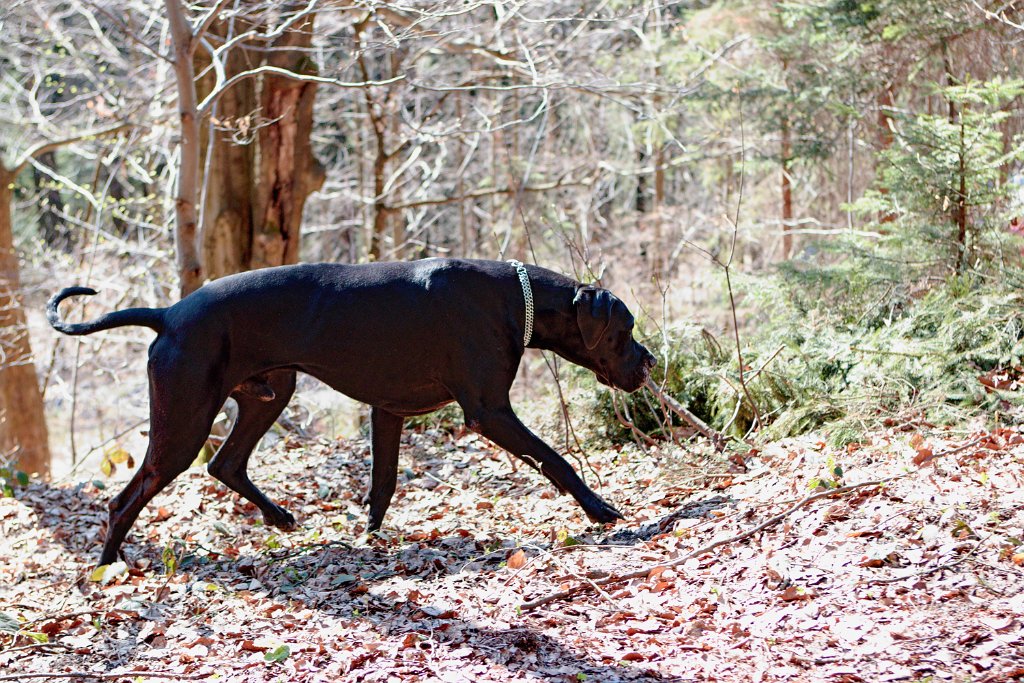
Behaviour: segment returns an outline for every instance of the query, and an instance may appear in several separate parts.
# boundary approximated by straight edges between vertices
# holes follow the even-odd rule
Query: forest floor
[[[124,546],[131,568],[114,565],[104,578],[93,574],[106,502],[121,484],[28,485],[0,504],[0,680],[62,680],[371,681],[1009,681],[1024,677],[1024,434],[1015,429],[901,427],[867,436],[862,443],[835,451],[812,435],[722,457],[697,444],[667,445],[643,451],[632,446],[591,454],[581,469],[628,518],[609,529],[590,525],[571,498],[556,494],[545,479],[472,434],[406,433],[396,496],[381,536],[367,537],[361,497],[369,475],[368,445],[360,439],[335,444],[289,436],[253,458],[253,480],[296,515],[301,529],[288,533],[264,527],[257,511],[196,467],[148,506]],[[532,608],[528,602],[564,595]]]

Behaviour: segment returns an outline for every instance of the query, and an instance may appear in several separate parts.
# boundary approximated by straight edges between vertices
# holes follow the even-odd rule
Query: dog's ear
[[[612,310],[615,300],[612,294],[607,290],[591,286],[583,286],[577,290],[573,303],[576,310],[577,322],[587,349],[592,350],[597,346],[611,323]]]

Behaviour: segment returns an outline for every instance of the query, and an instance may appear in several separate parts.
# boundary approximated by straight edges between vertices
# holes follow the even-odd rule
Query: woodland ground
[[[644,452],[632,446],[590,454],[585,476],[627,515],[614,529],[590,526],[570,497],[557,496],[546,480],[470,433],[410,432],[404,438],[399,488],[382,537],[367,538],[361,497],[369,474],[368,445],[360,439],[335,444],[288,437],[253,458],[253,480],[296,514],[302,528],[289,534],[263,527],[259,513],[196,467],[146,508],[124,547],[134,567],[104,583],[90,580],[106,502],[121,484],[30,485],[0,503],[0,680],[30,680],[32,674],[113,680],[322,681],[1004,681],[1024,678],[1024,467],[1024,435],[1015,429],[949,429],[910,424],[891,428],[837,452],[813,435],[723,457],[698,444],[667,445]],[[847,486],[891,477],[897,478],[809,501],[776,524],[670,568],[664,566],[715,540],[726,541],[790,508],[815,486]],[[585,590],[529,611],[522,603],[579,585]],[[636,571],[641,577],[597,586],[593,582]]]

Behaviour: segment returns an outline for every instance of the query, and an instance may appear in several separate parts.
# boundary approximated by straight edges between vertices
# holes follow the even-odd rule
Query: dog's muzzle
[[[631,377],[625,382],[621,384],[604,382],[610,386],[615,386],[630,393],[637,391],[640,388],[648,381],[652,370],[657,364],[657,359],[644,348],[642,358],[639,364],[635,366]]]

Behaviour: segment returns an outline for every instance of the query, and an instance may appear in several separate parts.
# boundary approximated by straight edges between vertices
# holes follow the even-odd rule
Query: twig
[[[58,642],[35,642],[27,645],[9,648],[2,650],[3,654],[8,654],[21,651],[42,649],[49,648],[63,649],[65,650],[72,649],[71,646]]]
[[[723,451],[727,442],[727,438],[713,429],[673,398],[662,392],[652,380],[648,379],[645,386],[661,400],[674,412],[690,424],[700,433],[712,442],[717,451]]]
[[[756,428],[763,428],[764,424],[759,409],[748,388],[744,368],[744,361],[738,323],[736,301],[731,279],[731,268],[735,255],[745,184],[745,139],[743,111],[740,106],[740,134],[741,138],[740,161],[740,175],[735,217],[732,221],[733,230],[729,256],[727,262],[722,265],[725,276],[733,326],[738,364],[738,375],[740,384],[754,414]]]
[[[90,609],[66,613],[53,613],[44,615],[27,621],[22,624],[23,629],[35,624],[46,621],[61,621],[73,619],[82,616],[91,616],[95,614],[103,614],[107,611],[99,609]],[[33,607],[32,610],[39,609]]]
[[[986,438],[985,436],[981,436],[967,443],[953,449],[928,456],[915,463],[919,467],[920,467],[938,458],[959,453],[978,444]]]
[[[748,381],[753,382],[766,368],[785,348],[784,344],[778,347],[774,353],[773,352],[750,377]]]
[[[866,348],[855,345],[850,345],[850,350],[862,353],[869,354],[887,355],[911,358],[920,358],[926,355],[932,355],[928,352],[920,353],[912,353],[887,350]],[[937,352],[931,352],[937,354]]]
[[[657,443],[654,439],[636,427],[632,421],[628,416],[624,416],[620,411],[617,398],[617,394],[613,391],[612,396],[612,404],[616,417],[620,424],[630,429],[633,437],[639,447],[643,450],[645,445],[652,446]]]
[[[613,576],[590,582],[600,586],[648,576],[652,570],[660,567],[669,568],[681,565],[690,560],[705,554],[719,547],[744,540],[780,522],[797,510],[818,499],[843,494],[866,487],[879,486],[894,480],[909,476],[907,473],[810,494],[787,509],[752,528],[739,534],[712,542],[670,562],[655,565],[623,574]],[[529,611],[546,604],[572,596],[589,589],[591,584],[580,584],[572,588],[547,595],[520,605],[520,611]]]
[[[968,557],[966,556],[949,563],[945,563],[922,571],[916,572],[903,576],[894,577],[879,579],[871,579],[860,583],[860,585],[867,586],[882,585],[900,582],[909,579],[914,579],[919,578],[948,569],[951,569],[965,561]]]
[[[573,457],[580,466],[581,472],[584,471],[584,464],[595,477],[599,487],[603,488],[603,481],[598,471],[592,465],[583,446],[578,437],[572,424],[568,408],[568,403],[564,395],[561,384],[558,363],[558,357],[553,355],[549,358],[548,353],[542,353],[542,357],[554,381],[565,430],[565,451]],[[569,442],[570,435],[575,443],[579,456],[571,450]]]
[[[152,671],[134,670],[118,673],[72,672],[48,673],[25,673],[13,675],[0,675],[0,681],[19,681],[30,679],[77,678],[111,679],[141,677],[162,678],[170,678],[182,680],[199,680],[208,678],[214,675],[213,673],[193,674],[186,674],[178,672]]]

